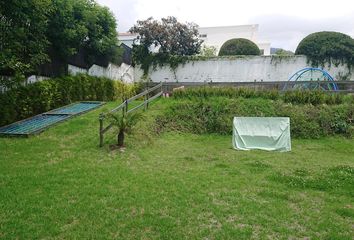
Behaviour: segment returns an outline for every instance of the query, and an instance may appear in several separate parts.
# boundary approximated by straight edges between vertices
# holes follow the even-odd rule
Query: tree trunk
[[[118,135],[118,140],[117,138],[118,142],[118,146],[120,147],[123,147],[124,143],[124,131],[120,131]]]

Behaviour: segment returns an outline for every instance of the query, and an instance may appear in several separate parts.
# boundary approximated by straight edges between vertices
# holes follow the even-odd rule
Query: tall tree
[[[93,0],[0,0],[0,75],[12,75],[20,74],[27,75],[38,72],[40,66],[45,63],[52,62],[42,69],[48,70],[48,68],[56,69],[54,75],[61,73],[65,73],[66,66],[70,58],[79,53],[85,66],[90,66],[99,59],[109,62],[118,59],[120,53],[117,46],[116,20],[108,8],[100,6]]]
[[[59,57],[63,65],[67,64],[69,58],[81,51],[84,56],[84,62],[87,67],[91,66],[98,58],[104,58],[109,61],[115,58],[118,53],[117,50],[117,43],[116,20],[108,8],[100,6],[94,0],[53,0],[54,10],[49,22],[48,35],[51,46],[51,58],[54,59]]]
[[[166,18],[162,18],[161,21],[155,20],[151,17],[146,20],[141,21],[137,21],[137,24],[133,26],[130,30],[131,33],[138,33],[137,43],[142,46],[146,49],[151,49],[151,46],[160,53],[174,55],[179,55],[183,56],[188,55],[193,55],[199,53],[202,42],[203,41],[198,39],[199,34],[197,25],[193,23],[186,23],[186,24],[178,22],[176,18],[171,16]]]
[[[49,41],[46,39],[47,20],[52,8],[51,7],[51,0],[9,0],[5,1],[0,1],[0,75],[17,75],[15,74],[27,75],[35,71],[36,67],[44,62],[48,61],[47,49],[49,45]]]
[[[90,10],[90,13],[87,19],[86,24],[88,30],[84,40],[83,47],[86,53],[86,60],[89,66],[98,58],[103,58],[106,62],[111,61],[115,61],[115,59],[120,53],[117,46],[118,42],[116,27],[117,28],[116,20],[113,15],[107,7],[102,7],[99,5],[93,4]]]

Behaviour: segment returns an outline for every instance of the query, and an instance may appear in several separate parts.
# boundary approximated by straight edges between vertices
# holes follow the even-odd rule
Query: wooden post
[[[145,95],[144,96],[144,110],[147,110],[148,108],[148,104],[149,94],[148,89],[149,91],[148,85],[147,83],[146,87],[146,91],[147,91]]]
[[[102,132],[103,130],[103,121],[104,117],[102,113],[101,113],[99,117],[99,125],[100,123],[99,130],[99,142],[100,140],[99,145],[101,147],[103,147],[103,137],[104,137]]]

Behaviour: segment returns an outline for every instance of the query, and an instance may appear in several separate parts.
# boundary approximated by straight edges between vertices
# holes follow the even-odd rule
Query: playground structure
[[[338,91],[339,89],[337,84],[333,78],[329,73],[322,69],[318,68],[312,68],[308,67],[310,68],[305,68],[298,71],[290,77],[288,81],[289,83],[285,84],[283,90],[301,89],[308,90],[315,90],[334,91]]]

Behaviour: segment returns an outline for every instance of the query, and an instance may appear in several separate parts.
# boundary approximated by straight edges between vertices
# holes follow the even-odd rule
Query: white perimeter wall
[[[221,82],[242,82],[265,81],[286,81],[296,72],[306,67],[310,67],[305,56],[290,56],[286,57],[270,56],[248,56],[250,57],[230,58],[215,58],[208,60],[202,60],[190,62],[180,66],[174,71],[167,66],[159,67],[154,71],[151,66],[148,77],[154,82],[202,82],[206,81]],[[334,78],[337,80],[354,80],[354,74],[349,72],[348,67],[341,65],[337,67],[332,64],[332,67],[327,64],[324,69]],[[143,76],[143,72],[138,66],[135,70],[135,81],[139,81]],[[347,79],[342,78],[346,75]]]
[[[87,73],[88,75],[100,77],[105,77],[109,78],[113,80],[121,80],[124,82],[130,83],[134,81],[134,68],[129,65],[122,63],[121,66],[116,65],[110,63],[106,68],[93,64],[89,69],[85,69],[77,67],[72,65],[68,65],[68,70],[71,75],[75,75],[81,73]]]

